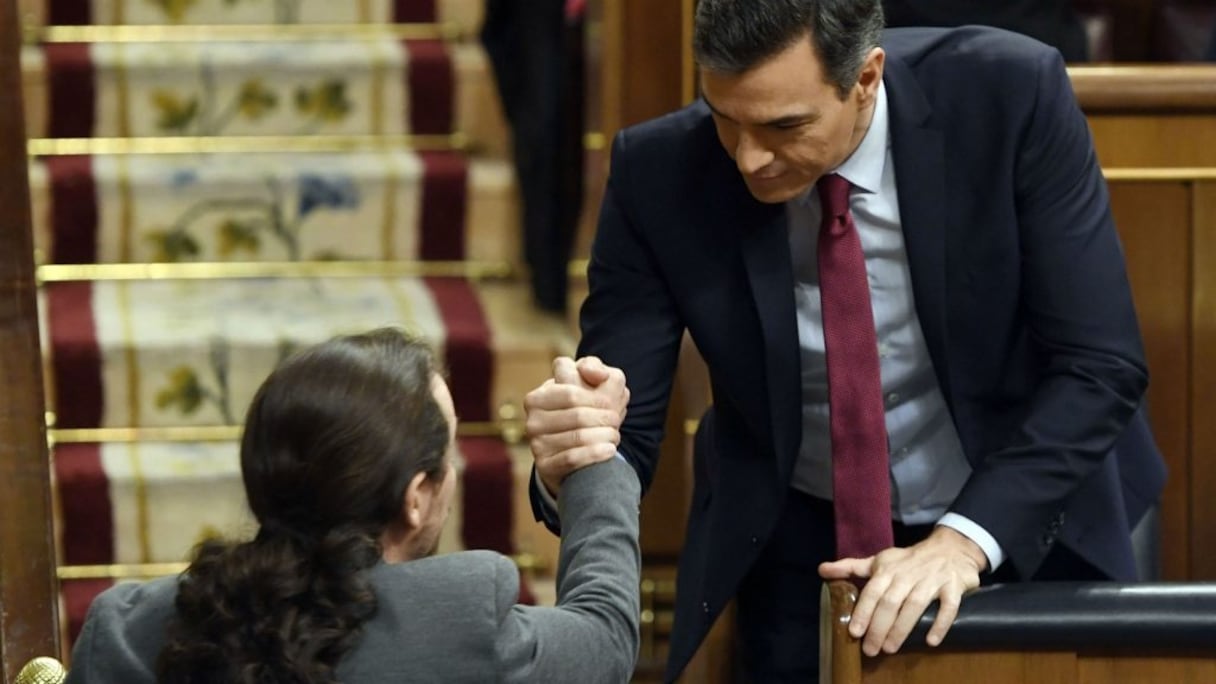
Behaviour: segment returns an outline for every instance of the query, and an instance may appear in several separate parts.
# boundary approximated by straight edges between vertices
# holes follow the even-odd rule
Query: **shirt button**
[[[893,405],[897,403],[900,399],[900,395],[896,392],[892,392],[886,395],[886,403],[889,405]]]
[[[702,605],[703,614],[708,615],[710,611],[709,606],[707,602],[703,602]]]
[[[753,536],[750,541],[753,546],[757,546],[759,544],[759,540],[757,536]]]

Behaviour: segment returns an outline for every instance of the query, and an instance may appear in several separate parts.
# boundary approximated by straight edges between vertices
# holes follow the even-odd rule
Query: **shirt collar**
[[[887,149],[889,145],[889,120],[885,84],[880,81],[873,114],[869,127],[859,145],[849,157],[832,172],[843,177],[860,190],[876,194],[880,188],[887,157]]]

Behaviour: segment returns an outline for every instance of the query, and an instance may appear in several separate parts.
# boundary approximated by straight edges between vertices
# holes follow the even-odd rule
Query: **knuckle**
[[[877,604],[880,608],[889,610],[898,609],[902,604],[904,602],[889,592],[883,594],[878,600]]]
[[[528,416],[525,420],[524,427],[525,431],[534,438],[542,433],[542,422],[539,417],[533,414]]]

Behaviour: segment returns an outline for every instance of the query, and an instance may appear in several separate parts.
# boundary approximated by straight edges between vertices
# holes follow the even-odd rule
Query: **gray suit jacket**
[[[559,559],[557,607],[516,606],[520,578],[510,559],[489,551],[469,551],[398,564],[381,564],[368,571],[378,602],[377,613],[365,625],[361,642],[342,660],[337,671],[342,682],[628,682],[638,649],[639,587],[638,508],[640,485],[634,471],[618,458],[577,471],[564,482],[560,500],[564,530]],[[68,682],[117,682],[126,683],[155,682],[155,661],[163,645],[166,626],[173,613],[178,578],[171,577],[140,584],[119,584],[96,597],[74,649]]]

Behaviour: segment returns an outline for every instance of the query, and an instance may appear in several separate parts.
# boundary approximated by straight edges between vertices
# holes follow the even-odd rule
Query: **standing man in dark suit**
[[[621,430],[620,453],[649,484],[654,470],[681,337],[688,330],[709,367],[715,405],[704,414],[695,441],[695,488],[680,568],[668,678],[676,678],[727,601],[737,597],[741,657],[755,681],[807,681],[816,671],[820,578],[866,581],[850,626],[868,654],[896,651],[929,603],[942,605],[928,643],[940,643],[965,592],[986,580],[1134,578],[1130,529],[1161,493],[1164,467],[1141,408],[1148,377],[1127,277],[1101,171],[1058,51],[1016,34],[989,28],[891,30],[884,34],[880,0],[700,0],[693,34],[704,98],[681,111],[624,131],[614,140],[611,170],[589,268],[590,294],[581,311],[581,351],[624,371],[632,396]],[[528,428],[538,463],[532,500],[538,516],[557,529],[550,493],[603,430],[571,389],[552,384],[530,395]],[[603,375],[583,373],[580,381],[595,386]]]

